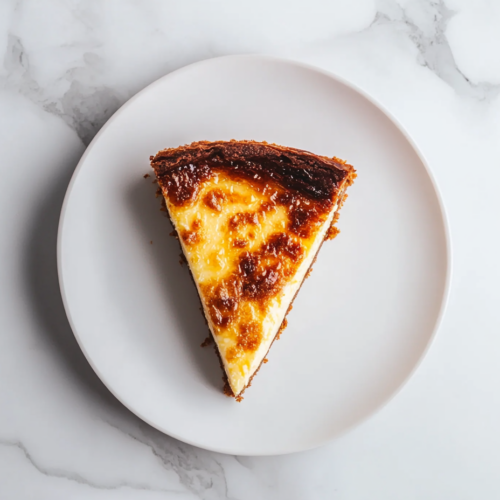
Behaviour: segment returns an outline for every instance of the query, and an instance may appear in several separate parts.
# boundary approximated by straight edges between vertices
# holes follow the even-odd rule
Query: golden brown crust
[[[151,158],[151,164],[162,187],[168,191],[171,202],[177,205],[182,205],[197,195],[200,183],[210,177],[215,170],[222,169],[234,176],[246,177],[256,184],[274,181],[288,191],[294,191],[310,199],[333,201],[340,187],[348,177],[354,173],[353,167],[337,157],[330,158],[316,155],[306,151],[262,142],[234,141],[202,141],[175,148],[166,149]]]

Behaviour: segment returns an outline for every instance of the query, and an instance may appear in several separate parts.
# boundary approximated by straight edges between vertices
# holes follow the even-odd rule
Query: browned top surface
[[[289,191],[296,192],[312,200],[328,200],[332,201],[339,186],[354,169],[343,161],[336,158],[322,157],[302,150],[264,143],[249,141],[210,142],[202,141],[186,146],[160,151],[152,160],[151,164],[161,185],[167,190],[171,202],[176,205],[181,205],[196,197],[202,182],[211,176],[214,170],[226,169],[226,174],[251,179],[253,184],[263,184],[273,181]]]

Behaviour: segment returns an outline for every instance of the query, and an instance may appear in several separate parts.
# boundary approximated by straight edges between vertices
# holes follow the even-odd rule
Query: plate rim
[[[58,280],[64,309],[73,334],[85,358],[101,381],[110,392],[122,405],[147,424],[159,431],[173,438],[190,445],[213,452],[231,455],[250,456],[278,456],[317,448],[343,436],[373,417],[395,399],[417,372],[435,341],[437,335],[448,307],[452,280],[453,262],[452,241],[448,215],[439,186],[427,159],[415,140],[396,116],[380,101],[360,86],[333,72],[319,67],[289,58],[258,54],[238,54],[221,56],[202,60],[186,65],[163,76],[154,81],[135,94],[113,113],[87,146],[72,175],[63,200],[58,225],[56,251]],[[251,59],[280,62],[328,77],[359,94],[384,114],[402,134],[419,158],[432,185],[438,204],[445,239],[446,273],[443,292],[439,309],[431,334],[419,357],[412,368],[402,380],[394,391],[365,415],[340,431],[318,443],[270,452],[266,451],[258,453],[213,446],[205,446],[178,434],[174,431],[163,428],[142,415],[140,411],[125,403],[122,399],[107,382],[87,352],[72,318],[65,286],[62,267],[63,230],[68,206],[75,183],[88,155],[99,139],[129,106],[144,93],[167,80],[189,70],[195,66],[209,65],[221,59],[232,60]]]

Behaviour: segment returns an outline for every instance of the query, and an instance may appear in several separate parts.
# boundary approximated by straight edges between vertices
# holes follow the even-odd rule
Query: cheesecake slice
[[[209,142],[204,141],[185,146],[160,151],[151,161],[161,192],[199,294],[204,313],[227,379],[225,392],[239,400],[266,357],[272,343],[286,325],[285,317],[324,240],[334,238],[338,231],[335,227],[339,210],[346,196],[345,192],[356,176],[352,166],[337,158],[327,158],[304,151],[271,144],[249,141]]]

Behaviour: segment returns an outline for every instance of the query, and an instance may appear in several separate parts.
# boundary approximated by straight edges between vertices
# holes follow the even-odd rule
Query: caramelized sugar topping
[[[152,165],[160,182],[167,190],[172,203],[176,205],[181,205],[195,198],[199,192],[200,184],[212,175],[214,170],[218,165],[223,169],[230,169],[233,175],[250,179],[257,184],[265,184],[269,181],[273,181],[287,190],[298,192],[308,198],[318,200],[332,200],[339,185],[353,171],[352,167],[339,159],[322,157],[301,150],[248,141],[230,141],[228,142],[199,142],[188,146],[161,151],[152,159]],[[209,196],[208,203],[218,207],[217,201]]]

